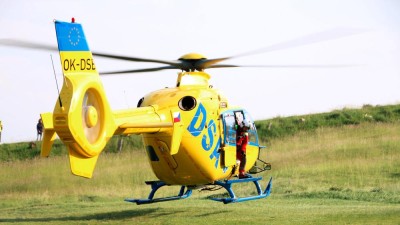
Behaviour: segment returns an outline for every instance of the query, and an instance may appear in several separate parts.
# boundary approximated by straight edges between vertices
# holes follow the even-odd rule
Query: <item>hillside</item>
[[[272,140],[277,138],[281,138],[294,135],[304,131],[313,132],[319,128],[336,127],[340,127],[372,123],[395,123],[400,122],[400,105],[374,106],[366,105],[360,109],[348,109],[336,110],[331,112],[325,113],[285,117],[279,117],[266,120],[256,121],[256,125],[260,141],[268,143]],[[36,146],[35,142],[21,142],[23,143],[3,144],[0,145],[0,161],[9,161],[31,159],[40,155],[40,146]],[[122,137],[123,143],[123,150],[143,149],[141,137],[136,135],[132,135],[128,137]],[[113,137],[105,148],[104,152],[114,153],[119,152],[118,142],[121,137]],[[53,145],[52,156],[63,155],[67,154],[65,146],[57,139]],[[36,144],[40,145],[40,141]]]
[[[372,123],[396,123],[400,122],[400,105],[375,106],[365,105],[362,108],[358,109],[347,108],[330,112],[317,114],[304,115],[288,117],[279,117],[267,120],[257,121],[256,125],[259,136],[263,141],[269,141],[273,139],[291,136],[303,131],[312,132],[319,128],[334,127],[340,127],[349,126]]]
[[[92,179],[85,179],[71,175],[67,155],[62,153],[62,147],[57,147],[60,154],[44,159],[35,156],[29,160],[10,160],[0,163],[0,196],[2,200],[0,207],[2,214],[0,221],[6,224],[133,224],[203,224],[205,220],[210,224],[385,224],[398,224],[400,212],[400,137],[399,106],[385,106],[383,107],[367,107],[357,110],[345,110],[315,115],[275,119],[256,122],[260,132],[275,132],[279,134],[263,140],[268,147],[262,151],[262,157],[272,164],[272,170],[262,173],[264,186],[269,177],[273,177],[272,195],[266,199],[235,204],[225,205],[208,200],[209,196],[220,194],[222,190],[214,192],[194,192],[191,198],[179,201],[140,206],[124,202],[123,199],[129,197],[147,197],[150,187],[145,185],[144,181],[157,179],[152,172],[144,150],[139,150],[135,147],[124,148],[118,155],[108,150],[100,157]],[[240,186],[236,188],[238,196],[246,193],[255,187]],[[160,194],[176,195],[177,187],[171,187],[161,190]],[[27,143],[18,143],[7,147],[19,147],[26,148]],[[315,121],[313,126],[305,126],[309,121]],[[342,118],[352,123],[339,123]],[[283,130],[288,132],[278,132],[274,130]],[[387,116],[379,119],[379,115]],[[117,138],[112,143],[117,144]],[[116,148],[110,144],[109,148]]]
[[[0,161],[10,161],[32,159],[40,156],[40,148],[41,142],[19,142],[21,143],[1,144],[0,147]],[[118,142],[122,137],[122,146],[121,150],[126,150],[128,151],[133,150],[142,149],[143,147],[141,136],[136,135],[132,135],[127,137],[113,136],[110,140],[103,151],[106,153],[119,153]],[[56,139],[52,147],[51,156],[68,155],[67,150],[64,144],[58,139]]]

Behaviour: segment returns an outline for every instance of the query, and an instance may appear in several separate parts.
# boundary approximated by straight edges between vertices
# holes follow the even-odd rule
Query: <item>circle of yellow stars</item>
[[[80,34],[79,30],[75,27],[73,27],[69,32],[68,38],[71,45],[76,46],[78,45],[81,37]],[[77,38],[76,40],[72,40],[72,37],[76,37]]]

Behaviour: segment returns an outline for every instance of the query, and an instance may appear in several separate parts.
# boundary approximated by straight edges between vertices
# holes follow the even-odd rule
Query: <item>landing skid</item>
[[[232,180],[222,181],[216,181],[215,184],[224,187],[227,191],[230,197],[226,198],[212,198],[212,200],[217,201],[223,202],[224,204],[240,202],[259,199],[268,197],[270,195],[272,186],[272,176],[270,179],[268,184],[266,188],[263,193],[261,187],[258,181],[263,179],[261,178],[263,177],[248,177],[250,178]],[[251,196],[245,197],[236,197],[236,196],[232,189],[232,184],[237,183],[245,183],[247,182],[253,182],[256,187],[258,195]]]
[[[154,196],[157,190],[162,187],[167,185],[165,182],[161,181],[146,181],[146,184],[151,185],[152,190],[151,191],[148,197],[148,199],[125,199],[125,201],[135,203],[138,205],[143,204],[148,204],[152,203],[168,201],[184,199],[191,196],[192,192],[192,190],[191,189],[187,189],[185,193],[185,187],[187,186],[181,186],[181,188],[177,196],[166,197],[162,198],[154,198]]]
[[[224,198],[212,198],[212,200],[222,202],[225,204],[232,203],[240,202],[259,199],[268,197],[270,195],[272,186],[272,176],[270,179],[268,184],[266,188],[263,192],[258,181],[262,180],[262,177],[249,177],[249,178],[232,180],[220,181],[216,181],[213,185],[218,185],[226,189],[230,197]],[[148,204],[167,201],[178,200],[184,199],[190,197],[192,193],[192,189],[188,188],[185,186],[181,186],[179,193],[175,196],[159,198],[153,198],[158,189],[162,187],[168,185],[162,181],[147,181],[146,184],[151,185],[152,189],[147,199],[125,199],[125,201],[135,203],[138,205],[144,204]],[[248,182],[253,182],[256,187],[258,195],[251,196],[245,197],[236,197],[236,196],[232,189],[232,184],[237,183],[246,183]],[[185,193],[185,188],[187,189]]]

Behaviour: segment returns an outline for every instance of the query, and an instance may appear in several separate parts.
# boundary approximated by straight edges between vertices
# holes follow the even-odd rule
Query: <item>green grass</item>
[[[226,205],[209,200],[210,196],[223,194],[222,190],[214,192],[202,192],[194,191],[193,196],[185,200],[137,206],[122,200],[126,198],[146,198],[150,189],[143,181],[156,179],[151,171],[144,150],[140,148],[124,148],[122,152],[107,151],[101,155],[92,180],[76,177],[70,174],[68,158],[61,150],[60,154],[45,158],[34,157],[30,159],[9,160],[0,162],[0,224],[206,224],[400,224],[400,122],[395,119],[383,122],[368,121],[347,125],[321,125],[317,128],[309,129],[299,129],[295,132],[266,140],[267,149],[262,151],[262,156],[272,163],[272,170],[262,174],[264,189],[269,177],[273,177],[272,195],[266,199]],[[235,186],[238,195],[243,195],[255,189],[251,185]],[[179,187],[169,187],[160,189],[160,196],[175,195]],[[326,117],[325,113],[316,116]]]
[[[16,204],[2,210],[3,217],[17,214],[12,211],[19,211],[17,216],[10,218],[0,219],[0,222],[12,224],[85,224],[179,224],[252,224],[258,225],[271,224],[386,224],[398,224],[398,218],[399,208],[375,203],[363,203],[352,201],[335,200],[325,201],[314,199],[298,199],[290,200],[277,197],[264,201],[247,202],[234,205],[219,205],[215,203],[210,204],[207,200],[190,200],[183,202],[173,202],[150,205],[137,206],[111,199],[103,199],[91,202],[64,200],[44,203],[30,202],[25,205]]]
[[[274,189],[277,193],[287,194],[293,197],[305,197],[310,198],[314,196],[318,198],[325,196],[329,198],[391,203],[400,204],[400,199],[400,124],[365,124],[338,128],[319,129],[312,135],[305,133],[273,141],[269,149],[269,155],[272,160],[274,177],[282,177],[280,185],[284,189]]]

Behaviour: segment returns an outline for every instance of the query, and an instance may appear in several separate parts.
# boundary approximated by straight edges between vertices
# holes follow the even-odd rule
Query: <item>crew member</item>
[[[236,144],[236,153],[237,161],[239,165],[239,179],[248,178],[251,176],[245,173],[246,159],[246,150],[248,142],[248,132],[249,126],[248,126],[243,123],[242,125],[238,127],[237,133]]]

